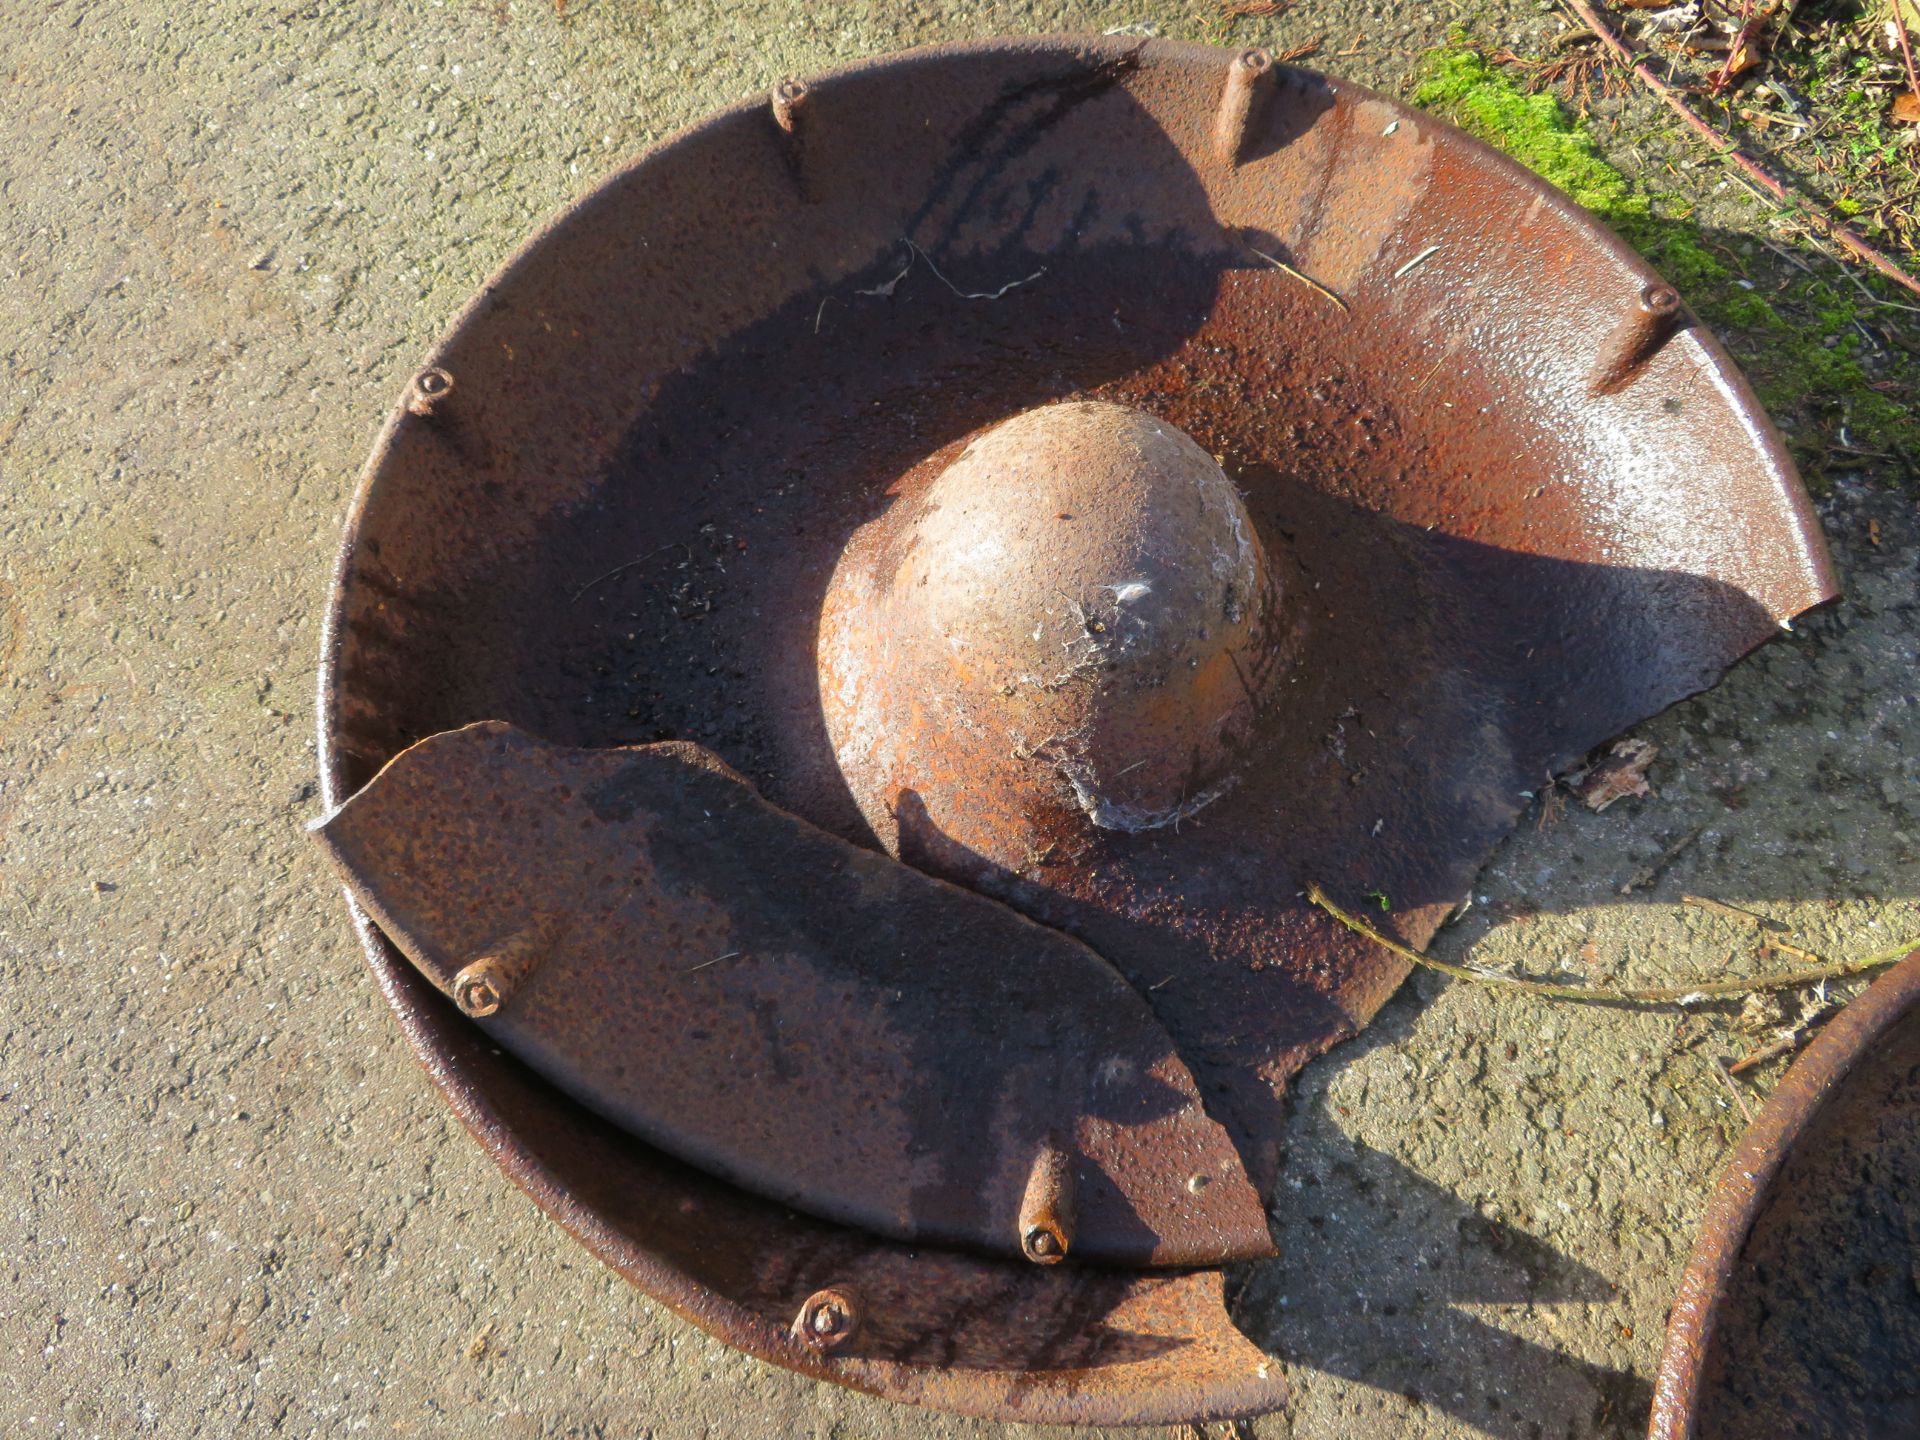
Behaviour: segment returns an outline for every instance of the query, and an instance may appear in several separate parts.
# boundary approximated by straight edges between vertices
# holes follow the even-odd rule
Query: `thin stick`
[[[1712,898],[1688,894],[1681,897],[1682,904],[1708,910],[1735,920],[1771,931],[1783,931],[1786,927],[1780,922],[1745,909]]]
[[[1732,1078],[1732,1074],[1726,1063],[1717,1057],[1707,1060],[1708,1065],[1720,1078],[1731,1093],[1745,1121],[1751,1126],[1753,1119],[1753,1113],[1739,1084]]]
[[[1721,69],[1709,83],[1710,92],[1716,96],[1733,79],[1732,68],[1744,45],[1750,45],[1754,38],[1750,33],[1753,20],[1754,0],[1741,0],[1742,6],[1735,37],[1729,46],[1726,59]]]
[[[1779,952],[1791,958],[1801,960],[1811,964],[1821,963],[1821,958],[1813,952],[1777,939],[1761,941],[1762,948]]]
[[[1664,873],[1697,839],[1705,826],[1695,826],[1672,844],[1647,866],[1637,871],[1619,886],[1616,893],[1623,895],[1631,894],[1634,890],[1653,885]]]
[[[1589,0],[1563,0],[1566,5],[1615,53],[1629,63],[1634,73],[1693,130],[1709,143],[1723,159],[1731,161],[1776,199],[1792,208],[1795,214],[1812,220],[1843,248],[1893,282],[1914,293],[1920,295],[1920,280],[1906,272],[1845,223],[1806,208],[1773,174],[1694,111],[1684,98],[1646,64],[1643,51],[1609,26]]]
[[[1823,963],[1806,970],[1732,980],[1697,979],[1678,985],[1643,988],[1617,988],[1535,981],[1492,970],[1437,959],[1382,935],[1369,924],[1336,906],[1316,882],[1306,887],[1307,899],[1341,924],[1413,964],[1460,979],[1479,981],[1549,998],[1600,1004],[1689,1004],[1700,1000],[1737,996],[1788,988],[1857,975],[1895,963],[1920,946],[1920,937],[1893,948],[1855,961]]]
[[[1908,78],[1909,88],[1920,99],[1920,70],[1916,67],[1904,14],[1902,0],[1894,0],[1892,11],[1896,31]]]
[[[735,958],[745,952],[737,950],[713,958],[690,967],[684,973],[692,974],[728,959]]]
[[[1350,313],[1348,304],[1329,288],[1275,257],[1250,245],[1248,249],[1254,254],[1287,275],[1312,289],[1326,298],[1344,313]]]
[[[1762,1064],[1797,1047],[1804,1037],[1804,1028],[1797,1028],[1725,1067],[1727,1075],[1736,1075]]]

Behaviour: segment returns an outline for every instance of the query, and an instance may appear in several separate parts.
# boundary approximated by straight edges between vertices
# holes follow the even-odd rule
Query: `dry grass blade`
[[[1456,978],[1503,987],[1546,998],[1603,1004],[1688,1004],[1707,999],[1743,996],[1769,990],[1793,988],[1866,973],[1893,964],[1920,947],[1920,936],[1907,940],[1896,947],[1854,961],[1821,963],[1804,970],[1731,980],[1698,978],[1674,985],[1635,988],[1564,984],[1534,980],[1432,957],[1381,934],[1367,922],[1337,906],[1317,883],[1309,883],[1306,890],[1308,900],[1341,924],[1413,964]]]
[[[1252,246],[1247,246],[1251,252],[1278,270],[1312,289],[1330,301],[1344,313],[1350,313],[1350,308],[1344,300],[1329,288],[1275,257]]]
[[[1245,18],[1254,18],[1278,16],[1292,8],[1294,0],[1229,0],[1221,6],[1222,17],[1230,21]]]

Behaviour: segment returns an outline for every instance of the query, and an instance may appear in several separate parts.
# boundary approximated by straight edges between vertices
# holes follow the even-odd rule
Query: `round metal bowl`
[[[1521,792],[1625,727],[1695,691],[1834,587],[1817,528],[1778,438],[1727,357],[1637,256],[1554,189],[1455,130],[1381,96],[1246,52],[1132,39],[1051,38],[937,47],[850,67],[716,115],[622,168],[535,237],[485,285],[405,390],[374,447],[346,530],[323,645],[318,738],[325,801],[336,808],[415,741],[480,720],[504,720],[564,746],[698,740],[781,805],[857,843],[863,831],[823,737],[813,632],[833,562],[901,476],[992,421],[1058,399],[1116,400],[1176,424],[1229,466],[1268,538],[1316,565],[1314,632],[1286,759],[1184,832],[1216,868],[1120,925],[1089,914],[1079,932],[1124,970],[1136,940],[1152,955],[1182,903],[1214,906],[1214,931],[1255,957],[1200,954],[1209,983],[1162,985],[1141,961],[1129,976],[1184,1045],[1255,1175],[1270,1183],[1285,1077],[1366,1022],[1405,975],[1401,962],[1330,924],[1298,896],[1307,863],[1337,892],[1392,891],[1400,938],[1423,944],[1519,811]],[[609,1265],[713,1334],[775,1364],[893,1398],[1013,1420],[1151,1424],[1255,1413],[1282,1403],[1280,1369],[1227,1319],[1221,1273],[1040,1266],[883,1240],[725,1185],[598,1119],[496,1048],[354,907],[367,958],[418,1057],[466,1124],[512,1178]],[[1043,883],[1005,876],[998,897],[1063,926]],[[843,1314],[823,1291],[859,1295],[858,1331],[795,1321]]]
[[[1722,1440],[1767,1435],[1897,1440],[1920,1435],[1920,952],[1915,952],[1830,1022],[1787,1072],[1752,1123],[1713,1194],[1669,1321],[1649,1433],[1656,1440]]]

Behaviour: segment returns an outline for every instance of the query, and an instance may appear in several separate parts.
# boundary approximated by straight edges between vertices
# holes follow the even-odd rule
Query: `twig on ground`
[[[1731,1071],[1721,1058],[1708,1058],[1707,1065],[1720,1078],[1732,1095],[1746,1123],[1750,1125],[1753,1120],[1753,1113],[1739,1084],[1732,1077]]]
[[[1682,96],[1646,63],[1645,52],[1610,26],[1590,0],[1563,0],[1564,4],[1612,50],[1629,64],[1634,74],[1724,159],[1734,164],[1768,192],[1772,198],[1790,207],[1794,215],[1811,221],[1848,252],[1892,282],[1920,295],[1920,279],[1908,273],[1845,223],[1810,209],[1764,166],[1695,112]]]
[[[1894,0],[1891,7],[1895,30],[1902,55],[1911,93],[1920,97],[1920,70],[1916,68],[1902,0]]]
[[[1740,996],[1767,990],[1794,988],[1823,981],[1859,975],[1894,963],[1920,946],[1920,936],[1906,941],[1897,947],[1849,962],[1823,962],[1806,970],[1729,980],[1696,978],[1677,985],[1637,988],[1620,988],[1539,981],[1432,957],[1381,934],[1368,923],[1338,907],[1315,881],[1306,887],[1307,899],[1342,925],[1413,964],[1456,978],[1500,986],[1547,998],[1602,1004],[1688,1004],[1707,999]]]
[[[1674,842],[1649,864],[1636,871],[1616,889],[1618,894],[1627,895],[1638,889],[1651,885],[1697,840],[1705,826],[1695,826]]]
[[[1536,833],[1559,823],[1565,812],[1565,792],[1558,780],[1549,773],[1540,795],[1541,803],[1540,814],[1536,824]]]
[[[1789,1025],[1776,1029],[1774,1040],[1726,1067],[1729,1074],[1738,1074],[1791,1051],[1799,1046],[1817,1024],[1823,1021],[1833,1006],[1823,985],[1811,996],[1802,1001],[1800,1013]]]
[[[1787,928],[1783,923],[1748,910],[1708,897],[1684,894],[1681,898],[1682,904],[1711,911],[1741,922],[1771,931],[1783,931]]]
[[[1801,1038],[1797,1031],[1782,1036],[1725,1067],[1728,1075],[1736,1075],[1766,1062],[1795,1048]]]
[[[1758,39],[1754,0],[1741,0],[1741,7],[1737,17],[1738,27],[1732,40],[1728,43],[1725,60],[1719,70],[1708,81],[1708,92],[1716,97],[1742,71],[1737,68],[1744,58],[1748,63],[1744,68],[1752,68],[1752,48]]]

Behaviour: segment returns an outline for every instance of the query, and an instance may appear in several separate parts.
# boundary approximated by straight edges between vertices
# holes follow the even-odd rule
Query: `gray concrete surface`
[[[613,1279],[519,1196],[457,1127],[404,1051],[300,827],[315,812],[310,698],[327,569],[359,461],[410,365],[481,278],[531,227],[623,157],[721,102],[842,59],[932,38],[1147,22],[1170,36],[1224,36],[1210,6],[952,3],[828,8],[579,0],[335,5],[8,2],[0,8],[0,1059],[0,1434],[90,1436],[862,1437],[1039,1434],[894,1408],[741,1359]],[[1239,1278],[1236,1315],[1288,1368],[1294,1404],[1240,1431],[1258,1436],[1580,1437],[1637,1433],[1668,1300],[1704,1197],[1740,1121],[1708,1061],[1758,1044],[1726,1007],[1688,1015],[1541,1004],[1420,976],[1363,1038],[1307,1072],[1291,1119],[1278,1219],[1286,1258]],[[1663,748],[1654,797],[1522,827],[1443,946],[1491,964],[1641,979],[1751,963],[1731,922],[1676,903],[1685,889],[1757,907],[1842,956],[1920,928],[1917,538],[1910,501],[1848,481],[1826,508],[1854,596],[1747,665],[1722,689],[1644,728]],[[1287,46],[1326,34],[1322,65],[1395,91],[1458,8],[1386,0],[1309,0],[1234,33]],[[1501,0],[1476,7],[1483,30],[1535,47],[1557,20]],[[1653,887],[1622,899],[1616,885],[1694,826],[1700,835]],[[1718,225],[1761,223],[1724,199]]]

